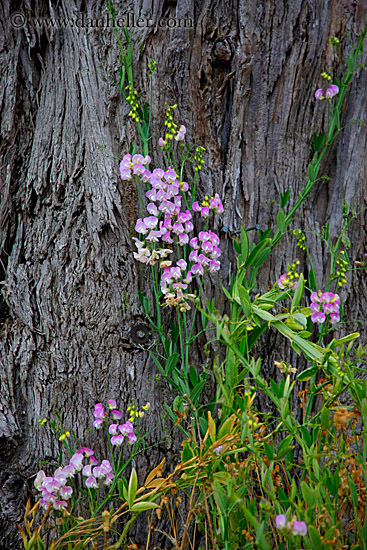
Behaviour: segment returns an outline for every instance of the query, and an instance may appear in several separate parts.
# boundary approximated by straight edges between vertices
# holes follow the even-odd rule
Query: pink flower
[[[94,413],[93,413],[95,418],[101,418],[103,419],[106,415],[106,414],[103,407],[101,403],[97,403],[95,406]]]
[[[334,85],[330,85],[330,86],[326,91],[325,95],[327,99],[330,99],[339,93],[339,89],[338,86],[333,84]]]
[[[93,425],[96,429],[100,429],[104,421],[104,419],[98,418],[94,421]]]
[[[330,317],[332,325],[333,325],[339,322],[340,320],[340,316],[338,312],[332,312],[330,315]]]
[[[186,130],[185,126],[181,125],[177,134],[175,137],[175,140],[180,141],[182,141],[183,140],[185,136]]]
[[[92,465],[90,464],[85,466],[84,467],[82,471],[82,475],[88,477],[92,476]]]
[[[195,263],[191,269],[192,274],[195,275],[203,275],[204,271],[204,270],[203,266],[200,263]]]
[[[75,453],[71,458],[70,460],[70,464],[74,467],[76,471],[80,471],[82,468],[82,464],[84,456],[80,453]]]
[[[93,455],[94,455],[94,451],[91,449],[86,447],[82,447],[76,452],[84,454],[87,458]]]
[[[325,322],[326,318],[325,314],[321,312],[315,312],[311,317],[312,322],[315,323],[320,323],[320,324]]]
[[[64,499],[69,499],[71,496],[73,492],[73,491],[72,487],[68,486],[65,486],[60,489],[60,496]]]
[[[40,470],[37,474],[36,478],[34,482],[34,485],[38,491],[41,491],[43,482],[46,477],[45,472],[42,470]]]
[[[317,302],[312,302],[310,306],[310,308],[313,314],[314,313],[319,312],[320,310],[320,304],[316,303]]]
[[[277,515],[275,519],[276,528],[279,529],[284,529],[286,525],[286,516],[283,514],[279,514],[281,515]]]
[[[277,286],[281,289],[284,289],[288,287],[289,280],[286,274],[282,274],[278,280],[277,282]]]
[[[317,89],[319,90],[316,90],[315,94],[315,98],[318,100],[320,100],[324,99],[323,94],[323,90],[321,89]]]
[[[86,481],[86,484],[87,488],[98,488],[98,483],[95,477],[93,476],[89,476]]]
[[[186,233],[182,233],[178,235],[180,236],[179,237],[178,244],[182,246],[188,244],[189,240],[189,238],[187,234]]]
[[[295,520],[293,521],[292,530],[292,534],[295,536],[299,535],[301,536],[305,536],[307,533],[307,524],[303,521],[299,521]]]
[[[193,202],[192,206],[192,210],[195,212],[200,212],[201,208],[198,202],[196,201],[194,202]]]
[[[106,476],[104,483],[104,485],[108,486],[112,484],[114,478],[114,474],[112,473],[107,473]]]
[[[207,218],[209,215],[209,207],[205,207],[207,206],[201,208],[201,215],[202,217]]]
[[[158,143],[160,147],[163,147],[168,144],[167,143],[164,139],[163,141],[163,139],[161,136],[158,141]]]
[[[112,445],[116,445],[121,446],[123,442],[124,438],[123,435],[114,435],[111,439],[111,443]]]
[[[112,435],[117,435],[118,431],[118,424],[111,424],[109,427],[109,434]]]
[[[65,501],[59,500],[55,500],[53,503],[53,508],[56,510],[62,510],[66,509],[67,506],[67,502]]]

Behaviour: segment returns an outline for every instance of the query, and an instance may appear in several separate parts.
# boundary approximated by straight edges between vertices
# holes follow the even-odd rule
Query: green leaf
[[[294,446],[290,446],[290,444],[293,438],[293,434],[290,434],[290,435],[283,439],[281,443],[279,445],[276,452],[276,459],[279,460],[285,456],[288,452],[294,448]]]
[[[199,380],[197,375],[195,367],[192,364],[189,369],[189,378],[192,385],[194,387],[198,384]]]
[[[320,534],[317,530],[313,525],[309,525],[308,528],[308,532],[312,545],[312,547],[318,550],[322,550],[324,547]]]
[[[137,488],[137,476],[135,468],[133,468],[131,473],[129,482],[127,498],[130,510],[133,505],[135,499]]]
[[[314,268],[311,268],[308,279],[309,279],[310,289],[313,290],[316,288],[316,274]]]
[[[119,495],[121,500],[127,500],[127,492],[126,487],[124,483],[123,479],[119,479],[118,482],[118,489]]]
[[[294,294],[291,307],[291,311],[293,312],[294,308],[299,304],[303,295],[304,289],[304,279],[303,274],[300,274],[300,275]]]
[[[320,416],[321,425],[326,429],[328,429],[330,426],[330,413],[328,408],[324,406],[321,411],[321,418]]]
[[[309,507],[313,506],[315,503],[314,495],[314,491],[309,487],[305,481],[301,481],[301,490],[303,498],[306,503]]]
[[[166,375],[170,375],[175,368],[176,368],[179,357],[179,354],[177,353],[173,353],[167,360],[165,364],[165,368],[164,371]]]
[[[271,446],[266,442],[264,442],[264,450],[266,455],[269,460],[273,461],[274,459],[274,445],[272,442]]]
[[[351,477],[348,476],[348,482],[352,499],[354,509],[358,507],[358,496],[356,487]]]
[[[284,212],[281,210],[279,210],[277,214],[277,225],[281,233],[284,233],[286,228],[286,222]]]
[[[198,403],[199,398],[202,391],[205,385],[206,379],[206,377],[200,381],[195,387],[192,391],[190,396],[193,403],[196,406]]]
[[[322,132],[322,133],[318,135],[315,133],[313,135],[313,140],[314,148],[316,152],[319,152],[322,146],[323,142],[325,138],[325,132]]]
[[[310,181],[313,182],[315,181],[317,176],[317,172],[313,164],[309,164],[308,169],[308,176]]]
[[[241,249],[240,247],[242,259],[242,263],[245,263],[247,259],[249,250],[249,241],[246,229],[243,227],[241,227]]]
[[[214,497],[218,507],[222,514],[226,514],[228,506],[228,501],[226,493],[219,482],[216,480],[214,480],[213,487],[213,491]]]
[[[290,191],[288,190],[286,190],[284,194],[280,194],[280,204],[281,208],[284,208],[288,202],[289,200],[290,195]]]
[[[306,369],[302,372],[297,375],[297,380],[302,381],[306,381],[310,379],[318,372],[319,368],[317,365],[315,365]]]
[[[252,264],[254,267],[258,267],[262,265],[266,260],[270,254],[272,249],[271,247],[266,247],[265,249],[258,253],[258,254],[253,261]]]
[[[271,241],[271,239],[263,239],[259,244],[254,247],[249,256],[246,262],[245,266],[246,268],[252,265],[254,265],[254,262],[256,258],[260,253]]]
[[[149,299],[144,296],[140,290],[138,290],[138,297],[141,305],[145,314],[148,315],[149,315],[150,311],[150,303]]]
[[[139,502],[130,507],[130,510],[134,512],[143,512],[150,509],[157,508],[158,508],[158,505],[156,503],[150,502]]]

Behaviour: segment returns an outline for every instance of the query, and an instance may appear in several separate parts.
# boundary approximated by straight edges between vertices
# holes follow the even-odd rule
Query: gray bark
[[[130,235],[138,212],[136,190],[119,180],[118,161],[126,152],[133,133],[121,95],[106,77],[106,69],[114,81],[118,82],[118,49],[111,29],[36,28],[28,21],[22,30],[12,27],[10,17],[16,10],[27,16],[78,18],[82,12],[94,18],[107,14],[103,2],[71,0],[24,2],[19,10],[14,2],[3,2],[0,8],[2,31],[0,35],[1,174],[0,239],[1,318],[0,331],[0,527],[1,549],[20,548],[15,522],[19,521],[41,459],[53,457],[57,451],[54,439],[37,422],[59,408],[66,426],[72,426],[80,437],[89,425],[93,404],[114,396],[125,408],[132,398],[141,403],[152,402],[152,412],[146,419],[148,429],[160,423],[162,399],[172,399],[164,384],[155,380],[156,371],[147,353],[134,348],[130,330],[140,319],[136,292],[148,288],[133,258]],[[274,222],[279,194],[290,188],[290,204],[294,203],[305,182],[312,133],[324,129],[326,106],[316,103],[312,94],[321,82],[320,73],[326,69],[338,76],[336,56],[328,41],[331,36],[363,30],[367,9],[366,2],[332,1],[280,1],[180,0],[172,2],[137,0],[130,4],[131,11],[154,20],[170,17],[193,20],[193,27],[132,29],[133,37],[140,39],[134,71],[141,96],[148,93],[147,61],[152,58],[158,62],[158,72],[154,77],[153,118],[163,122],[164,103],[177,103],[179,119],[187,126],[187,134],[206,147],[207,157],[199,188],[200,194],[219,192],[224,199],[225,213],[221,222],[232,229],[257,223],[264,229]],[[366,126],[348,125],[322,169],[332,179],[318,183],[297,217],[297,225],[306,230],[320,283],[326,279],[328,255],[316,235],[328,220],[334,237],[339,233],[342,197],[358,211],[367,205]],[[307,259],[296,250],[294,237],[286,236],[263,267],[257,290],[266,291],[286,268],[286,263],[297,256],[303,264]],[[367,288],[364,272],[353,271],[341,296],[347,300],[346,319],[365,319]],[[361,69],[348,92],[343,122],[366,117],[367,70]],[[274,375],[273,359],[295,359],[283,339],[271,333],[262,344],[264,376]],[[349,230],[351,260],[359,259],[365,251],[367,225],[364,213]],[[174,449],[174,444],[166,441],[164,448],[151,451],[137,467],[143,479],[145,470]],[[228,259],[214,285],[227,284],[231,263]],[[163,131],[162,122],[153,126],[153,145]],[[365,325],[347,324],[348,331],[358,329],[365,337]],[[224,240],[224,256],[231,258],[231,242]],[[223,299],[217,292],[217,303],[223,308]],[[164,435],[153,433],[151,443]]]

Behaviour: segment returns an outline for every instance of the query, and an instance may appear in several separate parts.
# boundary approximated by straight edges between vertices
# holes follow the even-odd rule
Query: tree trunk
[[[20,547],[15,522],[20,521],[41,459],[50,460],[57,452],[55,440],[37,421],[59,410],[65,424],[81,436],[89,425],[94,403],[115,397],[125,409],[132,399],[142,404],[149,400],[153,406],[145,425],[148,430],[160,423],[163,399],[173,400],[164,383],[156,380],[156,370],[147,353],[137,348],[130,334],[141,318],[137,297],[138,288],[149,291],[132,254],[131,233],[138,215],[136,190],[119,179],[118,162],[134,138],[127,107],[113,82],[119,82],[119,51],[111,28],[77,28],[82,12],[86,18],[107,17],[104,1],[55,0],[18,3],[4,1],[1,6],[0,67],[1,142],[0,271],[2,297],[0,303],[0,536],[3,550]],[[206,163],[201,175],[198,195],[220,193],[226,210],[219,223],[232,229],[258,224],[265,230],[275,219],[280,192],[290,189],[290,205],[296,201],[306,179],[312,133],[320,133],[326,123],[326,103],[316,103],[313,92],[321,85],[321,72],[325,70],[340,78],[336,55],[328,38],[361,31],[366,21],[366,2],[301,0],[289,1],[176,0],[134,0],[128,8],[121,1],[120,14],[131,12],[154,24],[130,27],[133,37],[140,40],[133,69],[141,96],[148,95],[147,61],[153,57],[159,66],[154,78],[153,109],[154,126],[150,152],[163,132],[164,104],[178,103],[178,116],[191,139],[206,148]],[[326,248],[317,235],[328,221],[333,238],[341,228],[343,199],[357,211],[367,206],[366,126],[354,124],[347,127],[321,170],[331,178],[319,181],[293,223],[305,230],[321,289],[327,273],[329,258]],[[261,269],[257,291],[266,291],[286,268],[287,263],[297,256],[305,266],[307,257],[297,249],[294,237],[289,233]],[[362,271],[352,271],[341,296],[346,302],[346,320],[366,319],[367,285]],[[363,67],[352,82],[342,115],[342,124],[364,118],[366,111],[367,72]],[[297,361],[282,338],[269,332],[261,348],[265,376],[274,376],[273,359]],[[347,234],[352,244],[348,254],[352,261],[364,256],[367,228],[365,212],[352,225]],[[175,441],[149,451],[137,466],[139,476],[175,449]],[[212,286],[228,285],[232,254],[231,241],[222,234],[225,260],[219,277],[211,279]],[[70,19],[73,28],[38,26],[32,22],[34,17]],[[366,326],[349,323],[347,330],[360,330],[362,343]],[[159,430],[151,434],[151,444],[164,436]],[[225,304],[219,290],[215,297],[220,310]],[[23,27],[14,15],[17,11],[27,18]],[[94,445],[91,434],[84,444]],[[167,29],[169,18],[176,23]]]

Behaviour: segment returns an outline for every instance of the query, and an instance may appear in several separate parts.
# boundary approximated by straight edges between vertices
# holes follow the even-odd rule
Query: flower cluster
[[[40,470],[37,474],[34,484],[37,490],[42,493],[42,497],[40,501],[40,506],[46,510],[51,503],[54,510],[63,510],[67,508],[69,500],[73,493],[73,489],[69,484],[78,472],[82,471],[82,473],[86,478],[85,484],[87,488],[98,488],[100,480],[104,480],[106,487],[112,483],[114,476],[111,465],[108,460],[103,460],[100,466],[94,456],[94,451],[86,447],[81,447],[77,452],[72,455],[68,465],[56,469],[52,477],[47,477],[44,471]],[[83,460],[89,459],[89,464],[83,466]]]
[[[192,207],[193,211],[199,212],[203,218],[207,218],[210,214],[210,210],[212,210],[216,213],[223,213],[224,209],[218,193],[217,192],[214,196],[210,198],[206,195],[201,207],[197,201],[193,202]]]
[[[195,151],[194,157],[195,167],[195,171],[197,172],[201,170],[204,163],[203,158],[203,153],[205,150],[205,148],[201,146],[198,146]]]
[[[191,212],[187,209],[181,211],[183,200],[180,192],[185,193],[189,188],[187,183],[179,179],[175,171],[170,166],[166,171],[160,168],[155,168],[152,172],[144,167],[151,159],[140,155],[125,155],[120,166],[122,180],[129,179],[133,173],[142,180],[150,185],[150,189],[146,192],[146,196],[150,202],[147,206],[148,216],[138,219],[135,226],[135,230],[144,240],[133,237],[138,251],[134,253],[134,258],[143,263],[154,265],[158,263],[163,271],[161,278],[160,285],[165,301],[165,305],[178,307],[182,312],[191,309],[186,300],[195,297],[185,292],[194,275],[202,276],[206,267],[210,273],[220,270],[220,263],[218,259],[221,254],[219,237],[212,231],[202,231],[197,238],[191,235],[194,229]],[[200,212],[205,217],[209,216],[210,210],[216,213],[223,212],[223,206],[218,193],[213,198],[206,197],[202,208],[197,203],[193,203],[193,211]],[[168,245],[174,245],[178,248],[187,245],[191,247],[187,261],[181,258],[174,262],[166,258],[174,252]]]
[[[299,275],[296,270],[298,265],[300,265],[300,261],[296,259],[296,261],[288,265],[288,270],[286,274],[285,273],[281,275],[277,282],[277,286],[281,289],[291,289],[295,290],[298,282]]]
[[[137,112],[139,105],[137,99],[137,94],[136,90],[134,90],[133,86],[129,84],[125,89],[127,92],[126,101],[129,103],[130,107],[130,111],[128,115],[129,116],[138,123],[139,121],[139,117],[137,113]]]
[[[111,444],[121,446],[126,436],[130,444],[136,443],[137,439],[131,419],[123,424],[113,423],[109,425],[108,430],[111,436]],[[93,412],[95,418],[94,425],[95,429],[100,429],[105,420],[110,412],[113,420],[120,420],[122,417],[122,413],[116,409],[116,401],[112,399],[108,400],[109,408],[106,412],[101,403],[97,403]]]
[[[310,308],[312,312],[311,319],[313,323],[324,323],[329,314],[332,325],[340,321],[340,316],[339,312],[340,306],[340,299],[338,295],[331,292],[320,293],[322,292],[320,291],[316,292],[311,292],[311,300],[312,302]]]
[[[339,279],[338,284],[339,287],[342,287],[344,283],[345,285],[347,282],[346,278],[346,274],[349,264],[349,263],[347,259],[345,251],[341,251],[337,260],[337,269],[336,274]]]
[[[339,89],[337,85],[333,84],[326,90],[324,97],[322,88],[315,91],[315,98],[319,100],[328,99],[330,99],[339,93]]]
[[[121,179],[124,181],[132,179],[132,175],[137,175],[142,176],[144,182],[144,178],[145,172],[149,172],[145,166],[150,164],[151,159],[148,155],[144,157],[139,154],[135,154],[132,158],[132,154],[126,154],[120,164],[120,171]]]
[[[294,516],[291,521],[287,522],[285,514],[281,514],[276,516],[275,520],[276,528],[282,531],[284,530],[290,534],[294,536],[300,535],[301,536],[305,536],[307,533],[307,524],[303,521],[298,521]]]
[[[293,229],[295,230],[292,230],[293,235],[297,238],[297,246],[302,250],[306,250],[307,246],[306,243],[306,239],[305,235],[302,230],[298,229]]]

